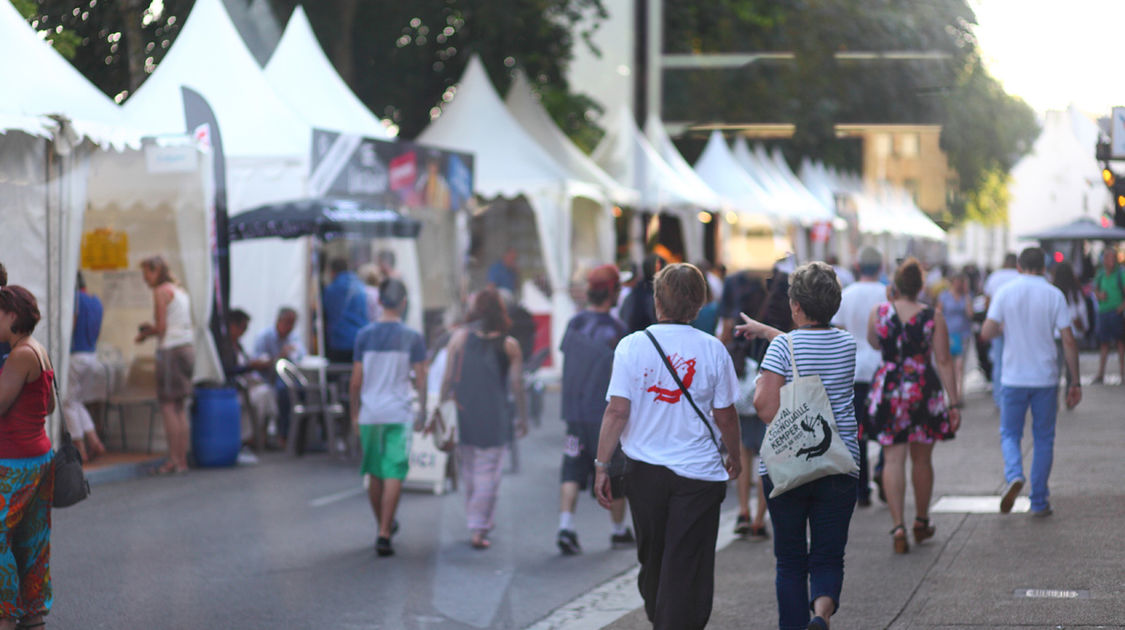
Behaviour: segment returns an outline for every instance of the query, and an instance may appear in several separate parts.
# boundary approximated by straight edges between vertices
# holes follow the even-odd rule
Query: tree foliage
[[[318,37],[340,73],[373,112],[398,124],[402,137],[414,138],[430,121],[437,108],[449,97],[471,54],[479,53],[499,91],[507,90],[513,68],[521,66],[541,93],[543,101],[558,123],[582,145],[593,146],[602,132],[590,121],[599,106],[587,96],[570,92],[564,75],[575,45],[588,45],[590,32],[606,14],[601,0],[523,0],[519,2],[469,0],[322,0],[315,2],[302,2]],[[12,0],[37,30],[47,34],[52,43],[104,92],[122,102],[159,65],[195,2],[190,0]],[[298,0],[269,0],[281,23],[285,23]]]
[[[850,169],[859,167],[858,146],[836,140],[834,126],[840,123],[940,124],[943,128],[942,145],[959,176],[962,194],[979,193],[994,170],[1004,174],[1030,147],[1038,131],[1034,113],[1024,102],[1011,96],[983,69],[972,28],[976,20],[967,0],[794,0],[782,3],[775,0],[665,0],[665,49],[672,53],[793,51],[796,60],[779,62],[761,61],[736,70],[674,71],[665,73],[665,119],[678,121],[789,122],[797,125],[793,141],[784,145],[788,157],[812,156]],[[933,51],[947,54],[946,60],[839,60],[836,51]]]
[[[34,28],[47,35],[47,39],[87,77],[105,93],[120,102],[136,89],[155,68],[169,48],[194,0],[75,0],[13,0]]]

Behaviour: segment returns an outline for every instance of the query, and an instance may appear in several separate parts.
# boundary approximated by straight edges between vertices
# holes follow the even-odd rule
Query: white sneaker
[[[240,465],[255,465],[259,463],[259,458],[248,448],[244,448],[238,453],[237,462]]]

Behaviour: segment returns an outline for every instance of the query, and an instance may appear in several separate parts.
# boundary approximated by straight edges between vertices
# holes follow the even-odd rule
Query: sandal
[[[473,549],[480,550],[486,550],[490,548],[491,544],[490,542],[483,533],[473,534],[473,536],[470,543]]]
[[[890,533],[893,537],[893,542],[894,552],[897,554],[906,554],[909,550],[909,544],[907,538],[906,531],[903,525],[897,525],[892,529]],[[898,533],[901,532],[901,537]]]
[[[914,526],[913,527],[913,532],[916,543],[921,543],[935,535],[936,528],[930,524],[930,520],[927,518],[916,517]]]

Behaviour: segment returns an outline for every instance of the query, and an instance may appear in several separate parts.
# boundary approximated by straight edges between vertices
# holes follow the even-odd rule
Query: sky
[[[1072,103],[1087,114],[1108,115],[1112,105],[1125,105],[1125,75],[1120,64],[1125,58],[1121,53],[1122,36],[1125,31],[1125,0],[970,0],[978,21],[976,32],[985,64],[1008,92],[1021,97],[1037,110],[1064,109]]]

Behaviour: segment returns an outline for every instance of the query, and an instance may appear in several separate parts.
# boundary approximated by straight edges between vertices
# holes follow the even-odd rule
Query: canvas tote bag
[[[773,498],[791,489],[829,475],[856,473],[858,468],[850,452],[838,432],[836,423],[826,391],[819,375],[801,376],[798,370],[791,334],[785,336],[789,348],[793,379],[780,388],[780,405],[777,413],[767,429],[761,455],[774,488],[769,496]]]

